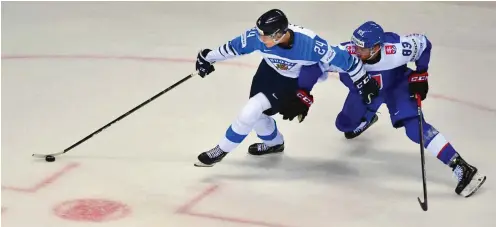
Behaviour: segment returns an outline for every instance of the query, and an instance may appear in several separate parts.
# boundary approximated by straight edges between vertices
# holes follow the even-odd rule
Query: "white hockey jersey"
[[[417,34],[410,34],[405,36],[401,36],[395,33],[389,32],[385,32],[385,41],[381,49],[380,60],[373,64],[364,63],[364,68],[372,77],[378,81],[381,88],[387,88],[391,86],[399,79],[404,79],[407,63],[414,62],[416,66],[416,71],[427,71],[430,59],[430,55],[432,46],[430,42],[425,35]],[[340,43],[340,49],[347,50],[350,54],[355,56],[355,47],[353,43],[350,42]],[[352,88],[352,83],[346,79],[347,73],[340,69],[335,67],[329,69],[340,72],[341,79],[348,87]]]

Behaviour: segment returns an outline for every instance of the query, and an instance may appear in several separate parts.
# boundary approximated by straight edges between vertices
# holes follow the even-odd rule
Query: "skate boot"
[[[377,114],[376,113],[370,123],[365,122],[365,121],[361,123],[362,124],[353,131],[351,132],[345,132],[344,134],[346,139],[352,139],[360,135],[361,134],[376,122],[377,122],[378,118]]]
[[[216,147],[206,152],[201,153],[198,157],[198,162],[194,164],[197,167],[211,167],[216,163],[221,161],[228,153],[221,150],[219,146],[217,145]]]
[[[276,145],[271,147],[263,143],[255,143],[251,145],[250,145],[248,149],[248,152],[249,154],[259,156],[269,154],[279,153],[284,151],[284,143],[282,144]]]
[[[475,193],[482,185],[486,181],[486,176],[482,175],[478,173],[478,169],[475,167],[470,165],[457,154],[456,154],[455,158],[451,161],[449,165],[453,170],[453,174],[457,179],[458,183],[455,190],[456,193],[465,197],[469,197]]]

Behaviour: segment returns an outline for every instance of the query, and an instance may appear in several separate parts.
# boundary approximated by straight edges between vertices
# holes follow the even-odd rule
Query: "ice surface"
[[[339,2],[201,2],[50,2],[2,2],[2,224],[9,227],[43,226],[47,227],[92,226],[96,224],[64,219],[54,215],[54,207],[64,202],[79,199],[106,199],[126,204],[131,212],[120,219],[99,221],[103,227],[166,226],[226,226],[359,227],[496,226],[495,164],[496,106],[494,99],[494,52],[496,48],[496,3],[375,2],[371,3]],[[375,20],[387,30],[404,34],[414,32],[426,33],[433,43],[430,72],[430,94],[424,108],[426,118],[446,136],[467,160],[489,176],[479,194],[467,199],[454,195],[455,182],[449,169],[427,152],[427,171],[430,210],[423,213],[416,200],[422,193],[419,147],[408,140],[403,129],[392,129],[386,107],[381,109],[380,121],[360,138],[347,142],[335,128],[334,122],[348,91],[333,77],[315,88],[316,102],[304,123],[288,122],[276,117],[286,140],[286,154],[279,156],[254,158],[247,155],[247,146],[258,139],[252,134],[221,163],[212,168],[194,168],[196,156],[217,143],[246,100],[252,76],[261,57],[255,54],[219,64],[215,73],[204,79],[194,77],[51,163],[32,159],[31,153],[50,153],[60,151],[192,72],[197,51],[202,48],[215,48],[252,26],[259,14],[276,7],[284,10],[292,22],[312,29],[333,43],[347,41],[355,27],[367,20]],[[85,211],[81,215],[97,215]]]

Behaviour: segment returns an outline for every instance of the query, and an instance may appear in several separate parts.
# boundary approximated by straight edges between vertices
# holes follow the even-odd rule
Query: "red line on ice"
[[[65,166],[63,168],[56,172],[48,176],[39,182],[32,186],[27,188],[14,187],[10,186],[3,186],[2,184],[2,190],[10,190],[20,192],[30,193],[34,193],[59,179],[61,176],[67,173],[71,170],[79,166],[79,164],[77,163],[73,163]]]
[[[156,57],[130,56],[123,55],[119,56],[99,55],[92,54],[86,55],[82,54],[80,55],[72,54],[68,55],[54,54],[39,54],[35,55],[2,55],[2,60],[21,60],[52,59],[69,60],[73,59],[96,60],[128,60],[132,61],[153,62],[169,62],[186,63],[190,63],[195,62],[195,60],[186,58],[178,58]],[[464,105],[471,108],[489,112],[496,113],[496,108],[494,108],[471,102],[447,96],[440,94],[430,93],[429,97],[443,100]],[[249,68],[256,68],[256,65],[230,61],[216,63],[218,64],[222,64],[235,66]],[[338,79],[334,76],[331,76],[331,78]]]
[[[193,211],[193,208],[203,200],[214,193],[219,189],[220,185],[214,185],[209,187],[203,191],[195,197],[188,201],[182,206],[176,210],[176,213],[197,217],[213,219],[217,220],[237,223],[242,224],[255,225],[269,227],[289,227],[284,225],[265,222],[261,221],[253,220],[242,218],[231,217],[220,215],[222,214],[202,213]]]

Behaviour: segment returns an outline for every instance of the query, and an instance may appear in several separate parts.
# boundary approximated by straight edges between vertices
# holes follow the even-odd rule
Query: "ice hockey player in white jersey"
[[[305,78],[300,77],[301,67],[305,65],[315,65],[318,69],[332,65],[348,73],[350,81],[359,89],[364,102],[370,103],[378,92],[378,84],[364,71],[362,61],[336,46],[331,46],[323,39],[310,30],[302,27],[289,24],[288,19],[281,10],[273,9],[260,16],[256,22],[256,26],[214,50],[206,49],[200,51],[197,57],[196,68],[202,78],[214,71],[213,63],[241,56],[257,51],[261,53],[263,58],[253,78],[248,102],[244,106],[237,117],[228,128],[218,144],[213,148],[200,154],[194,166],[209,167],[220,161],[240,144],[253,129],[263,142],[252,144],[247,151],[252,155],[262,155],[281,152],[285,149],[283,136],[277,128],[276,122],[271,116],[278,113],[282,115],[284,120],[292,120],[298,116],[299,122],[303,121],[313,103],[313,97],[310,93],[313,87],[323,75],[317,77]]]
[[[379,96],[369,104],[363,104],[347,72],[340,72],[340,79],[350,90],[342,110],[338,115],[335,122],[338,130],[342,131],[348,140],[358,136],[378,120],[376,112],[383,103],[387,105],[390,115],[390,119],[393,127],[398,128],[404,127],[406,134],[410,140],[418,144],[420,143],[418,107],[426,97],[429,89],[428,82],[428,73],[432,44],[425,35],[413,34],[402,36],[392,32],[385,32],[381,26],[372,21],[368,21],[357,28],[353,33],[350,42],[342,43],[340,47],[353,55],[361,58],[364,63],[364,69],[378,82],[380,89]],[[486,177],[478,172],[477,168],[467,163],[454,148],[450,142],[433,126],[422,118],[424,146],[429,151],[443,163],[451,168],[458,181],[455,192],[460,195],[468,197],[475,193],[484,182]],[[417,69],[413,70],[406,65],[410,62],[415,63]],[[321,74],[316,73],[314,77]]]

